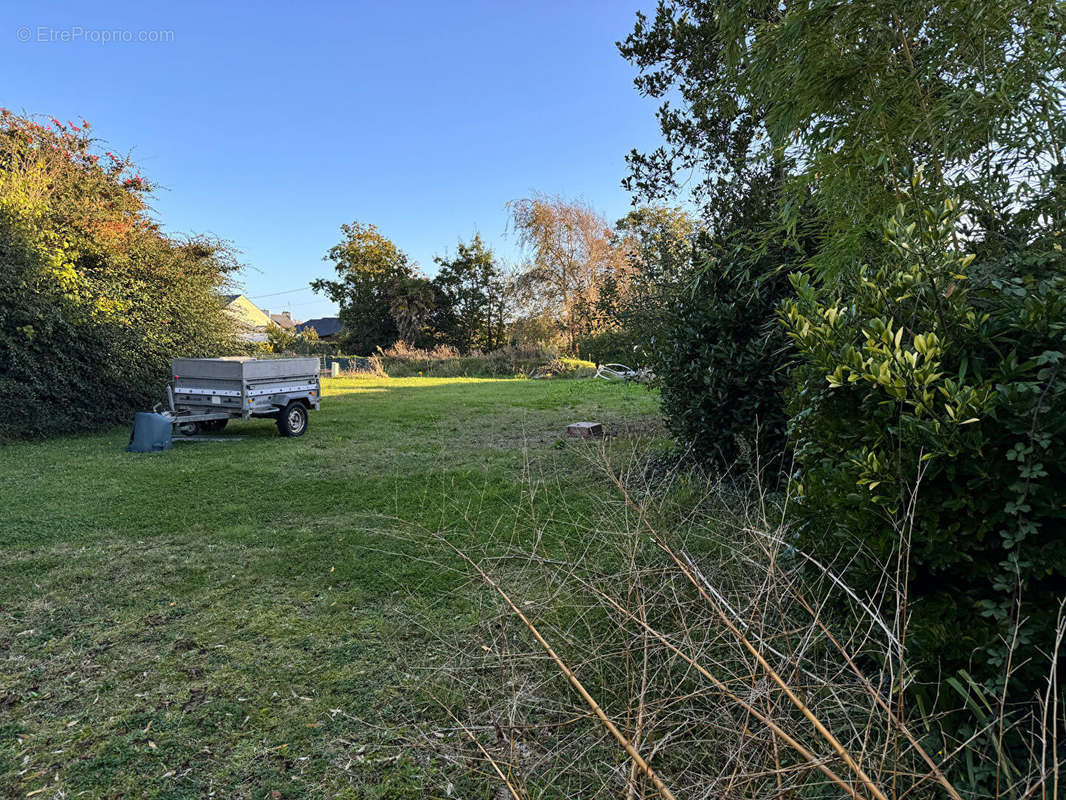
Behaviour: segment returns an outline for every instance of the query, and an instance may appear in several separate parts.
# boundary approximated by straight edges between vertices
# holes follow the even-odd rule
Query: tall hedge
[[[208,240],[171,238],[163,234],[149,215],[146,197],[150,187],[128,159],[98,150],[87,125],[53,120],[46,126],[4,110],[0,112],[0,393],[5,411],[0,416],[0,440],[85,431],[128,419],[134,410],[145,409],[161,399],[171,356],[221,355],[235,348],[233,325],[223,311],[219,293],[236,264],[226,247]]]
[[[815,242],[770,234],[777,194],[771,175],[750,184],[748,195],[722,220],[718,231],[698,235],[690,268],[666,289],[653,329],[654,339],[649,351],[667,424],[676,439],[700,461],[723,470],[737,470],[739,458],[748,458],[770,485],[777,484],[787,463],[785,394],[791,382],[789,370],[795,356],[793,345],[777,318],[780,305],[794,293],[788,279],[789,269],[809,256]]]
[[[787,369],[793,347],[776,321],[776,307],[790,288],[786,275],[737,251],[712,255],[704,249],[698,275],[688,286],[676,289],[662,311],[662,323],[652,350],[652,367],[661,392],[662,409],[672,435],[699,460],[725,470],[736,469],[738,457],[758,454],[758,464],[767,476],[777,475],[785,448],[784,394],[789,378]]]

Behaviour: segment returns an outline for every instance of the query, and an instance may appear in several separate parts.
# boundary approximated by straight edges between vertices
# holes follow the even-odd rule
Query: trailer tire
[[[292,401],[277,414],[277,427],[281,436],[288,437],[297,437],[303,435],[307,430],[309,418],[307,407],[299,401]]]
[[[176,426],[179,433],[185,436],[194,436],[200,433],[202,429],[201,423],[197,422],[178,422]]]

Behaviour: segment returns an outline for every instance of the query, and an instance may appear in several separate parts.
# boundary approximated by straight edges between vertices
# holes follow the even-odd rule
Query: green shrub
[[[912,615],[907,648],[928,677],[965,667],[982,679],[1002,681],[1008,647],[1018,621],[1015,680],[1026,680],[1026,656],[1051,647],[1057,598],[1066,593],[1066,507],[1061,496],[1066,477],[1066,263],[1055,241],[1023,241],[1017,252],[997,255],[975,243],[983,263],[956,250],[957,213],[951,200],[941,208],[916,214],[901,204],[887,232],[893,255],[880,269],[866,269],[830,296],[799,276],[794,280],[799,297],[788,303],[783,316],[799,352],[798,388],[791,402],[791,432],[798,469],[796,510],[805,523],[803,547],[850,563],[853,585],[873,587],[883,583],[882,565],[894,569],[902,541],[909,540],[909,593]],[[1023,685],[1033,686],[1044,679],[1034,672]]]
[[[778,306],[791,292],[785,271],[778,266],[795,253],[780,251],[750,251],[744,244],[703,238],[697,248],[697,269],[689,284],[674,289],[663,303],[656,333],[649,348],[649,361],[661,391],[662,407],[669,429],[682,446],[690,448],[695,458],[723,469],[732,469],[743,454],[754,453],[768,480],[775,481],[785,449],[784,393],[789,381],[787,369],[793,351],[784,330],[775,322]]]
[[[620,363],[633,368],[642,366],[647,362],[648,358],[642,332],[629,328],[604,331],[586,336],[578,340],[577,349],[581,356],[597,365],[612,363]]]

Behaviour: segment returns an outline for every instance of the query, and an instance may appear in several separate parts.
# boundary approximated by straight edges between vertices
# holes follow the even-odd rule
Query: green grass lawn
[[[296,440],[278,438],[272,420],[230,424],[237,441],[180,443],[164,454],[125,454],[126,431],[5,446],[0,456],[0,797],[444,797],[446,768],[407,744],[410,730],[438,723],[442,714],[414,689],[414,672],[432,653],[435,641],[419,619],[461,629],[477,615],[477,592],[461,574],[444,568],[455,561],[434,537],[439,532],[456,541],[524,535],[517,510],[529,485],[542,482],[558,515],[545,528],[560,539],[581,534],[576,520],[607,487],[589,455],[596,445],[562,439],[566,422],[597,419],[616,435],[606,446],[616,454],[660,435],[655,396],[640,386],[599,382],[405,378],[328,380],[322,410],[312,414],[308,435]]]

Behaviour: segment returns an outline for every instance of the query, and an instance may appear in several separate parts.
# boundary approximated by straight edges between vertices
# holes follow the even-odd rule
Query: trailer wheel
[[[226,427],[228,420],[224,419],[218,419],[216,420],[210,420],[203,423],[202,422],[203,428],[206,432],[220,432]]]
[[[179,433],[186,436],[196,436],[201,430],[201,423],[197,422],[186,422],[184,423],[178,423],[176,427]]]
[[[305,434],[308,424],[308,412],[306,406],[297,401],[289,403],[282,411],[277,413],[277,425],[280,435],[287,437],[297,437]]]

